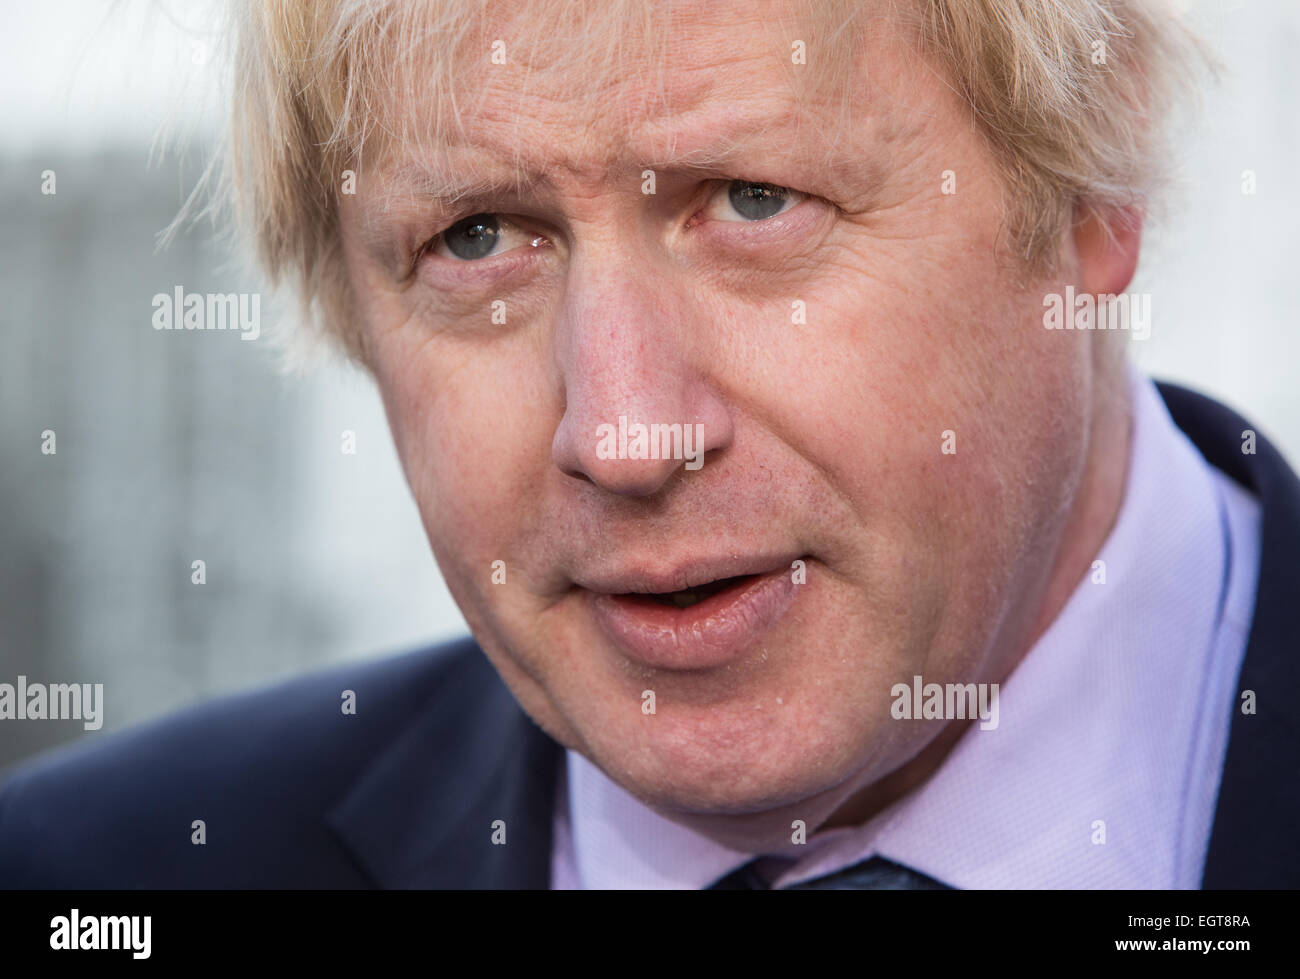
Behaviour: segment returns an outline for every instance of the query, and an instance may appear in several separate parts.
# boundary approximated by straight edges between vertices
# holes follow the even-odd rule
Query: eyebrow
[[[444,210],[452,210],[470,203],[511,196],[521,196],[545,180],[542,175],[521,167],[510,177],[504,176],[506,169],[497,165],[486,171],[454,173],[454,167],[440,168],[414,161],[405,163],[383,178],[390,194],[398,193],[418,199],[423,204],[431,203]]]
[[[547,183],[558,170],[567,167],[529,165],[523,160],[516,168],[488,149],[461,145],[444,153],[444,163],[410,159],[382,177],[390,199],[396,196],[449,212],[495,201],[518,199],[535,193],[538,187]],[[740,117],[729,127],[732,132],[719,134],[716,125],[696,127],[694,133],[683,133],[683,142],[696,145],[686,151],[676,151],[677,139],[669,136],[673,148],[638,160],[625,153],[609,161],[603,172],[622,168],[639,175],[644,168],[663,173],[674,172],[721,175],[740,159],[764,155],[762,151],[788,134],[783,130],[786,120],[766,125],[752,125],[753,120]],[[490,160],[475,167],[456,167],[456,154],[489,156]]]

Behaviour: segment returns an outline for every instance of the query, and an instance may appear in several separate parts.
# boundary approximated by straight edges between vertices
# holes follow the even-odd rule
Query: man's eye
[[[716,208],[710,207],[710,216],[720,220],[751,222],[766,220],[790,209],[802,200],[804,195],[797,191],[776,185],[749,181],[733,180],[725,187],[726,195],[718,194],[720,201],[725,200],[725,205]]]
[[[522,245],[531,245],[535,247],[544,241],[543,237],[528,234],[496,213],[478,213],[460,220],[438,235],[431,245],[431,250],[437,254],[455,261],[473,261],[489,257]]]

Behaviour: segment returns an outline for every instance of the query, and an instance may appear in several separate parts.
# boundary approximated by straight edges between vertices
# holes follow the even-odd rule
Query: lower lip
[[[755,576],[688,607],[679,608],[642,597],[588,593],[597,622],[609,638],[631,658],[648,667],[679,670],[704,669],[722,666],[738,658],[784,616],[793,603],[796,587],[787,568]]]

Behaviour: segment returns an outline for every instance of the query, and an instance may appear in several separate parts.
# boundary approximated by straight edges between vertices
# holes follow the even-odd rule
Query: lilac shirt
[[[1152,382],[1129,367],[1135,420],[1127,490],[1116,524],[1097,556],[1106,565],[1104,585],[1085,577],[1056,619],[1000,688],[998,728],[982,731],[973,723],[930,780],[863,825],[823,831],[771,855],[759,868],[777,888],[834,872],[877,853],[957,888],[1194,888],[1200,885],[1257,584],[1260,516],[1258,500],[1209,465],[1174,424]],[[551,886],[558,889],[701,888],[750,859],[653,812],[576,752],[567,751],[557,795]]]

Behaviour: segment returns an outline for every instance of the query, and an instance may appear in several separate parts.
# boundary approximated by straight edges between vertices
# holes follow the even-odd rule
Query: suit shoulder
[[[280,880],[307,880],[317,871],[328,876],[335,845],[320,817],[374,754],[399,734],[412,717],[446,697],[472,697],[490,668],[472,640],[466,639],[397,656],[336,666],[246,693],[225,696],[104,737],[92,737],[20,764],[0,785],[0,887],[231,886],[275,886]],[[206,845],[192,844],[200,820]],[[341,852],[337,879],[348,880]]]

